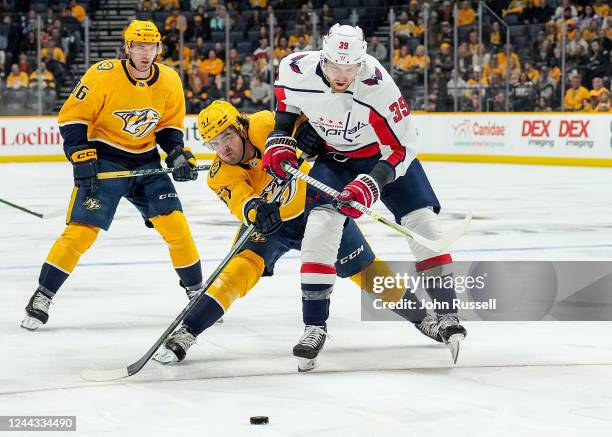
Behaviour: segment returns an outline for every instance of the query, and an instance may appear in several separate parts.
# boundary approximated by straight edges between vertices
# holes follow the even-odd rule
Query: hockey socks
[[[217,301],[207,294],[204,294],[187,315],[184,320],[183,323],[189,330],[196,337],[215,323],[219,319],[223,316],[224,312],[223,308]]]

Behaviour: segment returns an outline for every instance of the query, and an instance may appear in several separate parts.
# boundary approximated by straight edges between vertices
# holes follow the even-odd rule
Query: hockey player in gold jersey
[[[227,206],[235,217],[242,223],[238,235],[242,234],[248,224],[253,224],[256,232],[228,264],[219,277],[184,320],[183,326],[172,334],[155,356],[156,360],[165,363],[183,361],[188,348],[195,342],[195,338],[223,315],[237,298],[244,297],[262,276],[271,276],[277,260],[291,249],[300,250],[305,226],[304,210],[306,186],[302,180],[295,180],[282,197],[281,204],[267,203],[266,198],[273,191],[269,185],[274,180],[261,168],[261,159],[267,137],[274,127],[274,115],[267,110],[250,115],[241,114],[228,102],[217,100],[199,113],[198,126],[204,142],[217,153],[208,175],[208,185]],[[363,277],[390,276],[394,274],[385,262],[374,262],[375,255],[353,220],[347,219],[334,272],[341,277],[348,277],[361,288]],[[325,340],[330,301],[329,289],[315,287],[302,293],[305,333],[292,352],[298,358],[299,370],[312,370],[314,361]],[[417,324],[417,329],[437,340],[435,333],[427,332],[433,319],[418,311],[398,311],[401,316]],[[404,289],[390,289],[381,297],[388,301],[396,301],[404,295]],[[317,266],[313,265],[309,274],[316,284]],[[311,167],[303,162],[301,169],[307,173]],[[362,284],[367,291],[370,286]]]
[[[161,49],[161,36],[153,22],[133,20],[124,32],[124,48],[128,59],[102,61],[90,67],[75,87],[59,113],[60,131],[64,141],[64,152],[72,165],[75,187],[71,196],[65,230],[52,247],[41,270],[38,288],[28,303],[22,327],[33,330],[47,322],[49,304],[78,262],[80,257],[95,241],[100,229],[108,230],[120,199],[125,197],[136,207],[149,227],[154,227],[167,243],[173,265],[188,293],[194,293],[202,287],[202,275],[199,255],[173,184],[168,175],[155,175],[133,178],[98,180],[96,174],[101,171],[110,171],[161,168],[157,143],[167,153],[166,164],[175,169],[173,175],[174,181],[189,181],[197,178],[195,157],[183,144],[183,125],[185,110],[182,82],[175,71],[155,61]]]

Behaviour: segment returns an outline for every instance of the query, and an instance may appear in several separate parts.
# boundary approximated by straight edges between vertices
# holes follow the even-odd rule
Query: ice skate
[[[438,327],[438,320],[435,314],[427,314],[424,319],[420,322],[414,324],[416,328],[423,334],[428,337],[438,342],[442,343],[444,341],[440,335]]]
[[[154,355],[153,359],[163,364],[168,364],[183,361],[189,348],[196,342],[196,338],[189,331],[186,326],[182,326],[169,337],[161,348]]]
[[[316,366],[316,359],[319,353],[322,349],[327,335],[326,327],[314,325],[306,325],[304,333],[297,344],[293,347],[293,353],[298,361],[298,372],[305,372],[313,370]]]
[[[36,330],[42,325],[47,323],[49,316],[49,307],[51,303],[51,299],[37,289],[31,298],[25,309],[26,311],[26,316],[21,323],[21,327],[32,331]]]
[[[458,317],[454,314],[437,315],[438,321],[438,329],[440,337],[450,350],[454,365],[457,361],[461,343],[467,335],[466,329],[461,325],[459,323]]]

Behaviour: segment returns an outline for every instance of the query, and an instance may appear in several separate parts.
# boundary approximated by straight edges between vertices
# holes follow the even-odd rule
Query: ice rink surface
[[[612,428],[612,322],[466,322],[468,333],[457,366],[452,366],[448,349],[428,340],[405,322],[360,322],[359,292],[349,280],[338,280],[332,299],[329,332],[333,335],[320,356],[317,371],[298,375],[291,349],[302,332],[299,280],[299,253],[292,252],[278,262],[274,278],[264,278],[246,298],[233,304],[224,321],[202,334],[183,363],[171,367],[152,362],[134,377],[111,383],[88,383],[78,377],[81,370],[119,367],[138,360],[187,303],[171,266],[165,245],[155,231],[145,228],[137,211],[123,200],[109,233],[103,233],[52,303],[49,323],[33,334],[20,328],[24,307],[36,286],[41,263],[64,226],[62,218],[42,220],[0,204],[0,338],[3,355],[0,366],[0,415],[76,415],[78,432],[65,435],[110,436],[446,436],[611,436]],[[461,210],[472,210],[476,216],[467,234],[453,248],[455,260],[612,260],[611,169],[441,163],[423,163],[447,213],[442,215],[446,227],[455,223]],[[71,170],[68,164],[0,164],[0,197],[47,214],[67,204],[71,188]],[[203,177],[195,183],[176,184],[208,275],[226,254],[237,226],[221,202],[207,189]],[[411,259],[406,242],[381,225],[363,218],[358,222],[379,256],[387,260]],[[249,416],[268,415],[271,423],[264,426],[249,425]]]

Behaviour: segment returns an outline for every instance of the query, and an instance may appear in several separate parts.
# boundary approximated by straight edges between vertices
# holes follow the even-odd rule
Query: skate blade
[[[312,359],[296,357],[298,362],[298,372],[302,373],[304,372],[308,372],[314,370],[316,366],[316,358]]]
[[[30,316],[26,316],[22,322],[21,327],[31,331],[37,330],[40,326],[44,325],[42,324],[44,323],[37,319]]]
[[[176,355],[171,351],[163,347],[154,354],[153,359],[158,362],[165,365],[169,364],[178,363],[179,361]]]
[[[461,343],[465,337],[461,334],[452,334],[446,344],[450,351],[454,364],[456,364],[460,350]]]

